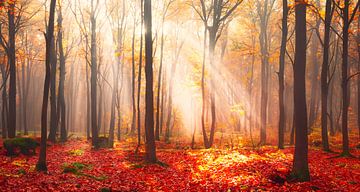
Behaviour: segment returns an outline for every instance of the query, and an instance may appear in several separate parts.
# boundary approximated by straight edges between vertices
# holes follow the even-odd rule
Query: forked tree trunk
[[[327,0],[326,3],[325,28],[323,48],[324,48],[323,57],[323,61],[321,73],[321,122],[322,140],[323,150],[325,151],[329,151],[328,134],[327,123],[328,115],[328,100],[329,84],[328,80],[329,62],[329,58],[330,36],[330,31],[332,16],[332,0]]]
[[[47,135],[47,118],[48,102],[50,83],[50,75],[51,71],[50,67],[51,63],[52,46],[56,46],[53,44],[54,32],[54,24],[55,12],[56,0],[51,0],[50,5],[49,19],[48,21],[49,23],[47,27],[46,38],[46,59],[45,61],[46,69],[44,86],[43,99],[42,107],[41,122],[41,135],[40,150],[39,159],[36,165],[36,170],[41,171],[47,171],[46,158],[46,145]]]

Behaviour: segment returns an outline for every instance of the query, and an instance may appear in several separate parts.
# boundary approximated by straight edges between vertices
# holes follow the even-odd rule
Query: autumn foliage
[[[0,163],[0,191],[125,191],[266,191],[360,191],[360,161],[356,158],[338,158],[336,153],[326,153],[316,147],[312,147],[309,152],[309,160],[311,175],[311,181],[302,183],[294,182],[287,177],[292,165],[293,151],[292,147],[281,150],[268,146],[257,148],[243,147],[239,148],[207,149],[190,149],[183,143],[173,144],[158,143],[158,158],[161,162],[157,164],[145,164],[143,160],[143,151],[135,155],[131,141],[116,143],[114,149],[93,150],[90,143],[81,139],[74,139],[65,144],[56,144],[49,147],[48,154],[48,173],[35,172],[36,156],[31,156],[6,157],[4,147],[1,148]],[[353,150],[353,155],[360,155],[359,150]],[[312,139],[315,146],[317,139]],[[339,143],[336,139],[334,144]]]

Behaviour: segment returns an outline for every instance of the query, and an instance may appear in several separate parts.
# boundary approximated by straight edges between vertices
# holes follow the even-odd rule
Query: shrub
[[[4,140],[4,141],[3,145],[6,150],[6,155],[8,156],[12,156],[17,155],[20,153],[26,155],[34,155],[35,153],[36,147],[39,146],[39,143],[35,140],[31,138],[12,138],[14,139],[10,139]]]

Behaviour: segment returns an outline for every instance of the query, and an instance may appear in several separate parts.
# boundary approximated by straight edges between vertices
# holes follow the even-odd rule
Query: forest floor
[[[352,153],[356,158],[337,157],[340,153],[324,153],[319,147],[311,146],[309,152],[309,163],[311,175],[311,181],[302,183],[293,182],[286,179],[286,175],[291,171],[294,147],[289,147],[283,150],[279,150],[272,146],[266,146],[259,148],[237,147],[218,149],[197,149],[193,150],[179,144],[172,144],[158,143],[157,157],[162,163],[152,165],[143,163],[143,148],[139,154],[134,153],[135,146],[126,141],[117,143],[114,149],[92,150],[89,142],[81,139],[74,139],[64,144],[56,144],[48,147],[47,157],[48,167],[48,173],[39,173],[35,171],[35,165],[38,159],[37,155],[30,157],[21,155],[17,157],[6,157],[0,140],[0,191],[132,191],[360,191],[360,150],[355,147],[356,143],[352,143]],[[332,145],[335,151],[340,152],[340,148],[339,141]],[[352,141],[359,141],[355,137]]]

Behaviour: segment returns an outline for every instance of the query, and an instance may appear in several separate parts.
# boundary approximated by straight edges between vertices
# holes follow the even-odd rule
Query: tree
[[[342,13],[342,17],[343,21],[342,30],[343,37],[342,38],[342,63],[341,68],[342,90],[342,119],[341,117],[342,125],[342,131],[343,147],[342,156],[350,156],[349,142],[348,129],[348,121],[349,101],[350,97],[349,96],[349,82],[351,78],[348,74],[348,67],[349,45],[349,33],[350,25],[352,22],[359,6],[359,1],[358,1],[354,10],[350,17],[350,0],[344,0],[344,6],[336,5],[341,9]]]
[[[328,112],[328,101],[329,83],[330,83],[328,79],[329,73],[329,64],[330,32],[331,22],[334,11],[332,4],[332,0],[327,0],[326,2],[325,19],[325,23],[323,47],[323,61],[321,71],[321,122],[322,142],[323,150],[325,151],[329,151],[328,134],[327,124]]]
[[[287,23],[288,13],[289,12],[288,8],[288,4],[287,0],[283,0],[283,7],[282,28],[282,35],[280,52],[279,67],[279,74],[278,72],[279,78],[279,110],[280,112],[279,117],[279,121],[278,142],[278,148],[283,150],[284,146],[284,140],[285,120],[285,115],[284,94],[284,82],[285,64],[286,44],[287,43],[288,29]]]
[[[313,34],[311,37],[311,53],[310,51],[311,62],[312,66],[310,71],[311,77],[310,99],[309,108],[309,117],[308,124],[309,122],[308,131],[309,129],[308,133],[309,135],[312,131],[312,127],[314,124],[317,118],[318,107],[319,99],[319,82],[318,78],[319,72],[319,61],[318,57],[319,43],[319,38],[320,38],[319,34],[319,30],[321,22],[321,20],[320,15],[316,14],[315,17],[315,25],[313,28]],[[320,0],[317,0],[314,2],[316,7],[320,7]],[[313,35],[316,34],[318,35]]]
[[[122,9],[121,13],[117,11],[108,11],[110,15],[109,19],[111,18],[113,22],[111,22],[113,31],[113,42],[117,45],[115,53],[116,59],[116,64],[113,65],[113,71],[114,87],[112,88],[111,111],[110,123],[109,134],[109,146],[113,148],[114,141],[115,119],[115,110],[116,100],[118,89],[118,85],[120,70],[120,66],[122,65],[121,60],[121,56],[123,52],[123,38],[125,31],[125,0],[123,0],[122,4],[121,2],[115,1],[111,2],[116,9]]]
[[[269,91],[268,84],[269,86],[269,40],[268,27],[269,21],[275,1],[273,0],[265,0],[263,5],[257,0],[257,10],[259,15],[260,23],[259,22],[260,32],[259,37],[261,57],[261,92],[260,117],[261,121],[260,128],[260,144],[266,144],[266,131],[267,115]]]
[[[141,14],[141,21],[140,40],[140,44],[139,57],[138,76],[138,84],[137,107],[137,113],[138,111],[137,118],[137,125],[138,147],[141,143],[141,112],[140,107],[141,89],[142,70],[143,56],[143,35],[144,17],[144,0],[140,0]]]
[[[206,46],[206,36],[208,30],[209,40],[209,64],[211,69],[210,72],[210,84],[211,89],[210,93],[211,107],[211,124],[210,137],[208,138],[205,128],[204,117],[205,102],[204,100],[205,96],[204,85],[205,79],[204,75],[205,65],[205,59],[203,64],[202,87],[203,98],[202,117],[202,126],[204,141],[205,148],[210,148],[213,144],[215,132],[216,124],[216,116],[215,93],[215,86],[214,71],[216,67],[215,64],[215,52],[216,44],[218,40],[221,36],[223,29],[227,24],[229,18],[240,4],[242,3],[242,0],[237,0],[233,2],[228,1],[216,0],[210,2],[210,7],[207,6],[209,3],[204,0],[200,0],[200,5],[198,8],[193,2],[192,6],[201,19],[205,27],[204,38],[204,43]]]
[[[91,98],[91,125],[92,145],[97,148],[98,133],[97,116],[97,75],[98,71],[97,64],[97,52],[96,31],[96,12],[99,4],[99,0],[96,0],[96,5],[94,5],[94,0],[91,0],[91,10],[90,14],[91,32],[91,52],[91,75],[90,79]]]
[[[54,46],[52,46],[52,50],[50,65],[51,63],[50,69],[51,67],[50,84],[50,130],[48,138],[51,142],[55,143],[56,141],[56,134],[58,125],[57,120],[57,104],[56,85],[57,65],[57,53],[55,43],[55,38],[53,38],[53,42]]]
[[[173,44],[175,45],[174,55],[175,55],[171,65],[170,80],[169,84],[168,97],[167,120],[166,124],[165,139],[166,142],[169,142],[170,137],[171,123],[173,111],[173,92],[174,78],[176,70],[177,65],[182,48],[184,44],[184,40],[178,40],[178,36],[176,35],[175,39]]]
[[[9,67],[9,103],[8,108],[9,106],[8,125],[8,137],[13,139],[16,135],[16,59],[15,36],[16,32],[15,21],[15,7],[16,1],[10,1],[12,2],[7,2],[9,3],[8,14],[8,46],[7,51]]]
[[[145,158],[147,162],[154,163],[157,161],[156,154],[156,150],[154,132],[154,113],[153,108],[154,110],[153,95],[153,57],[152,34],[152,13],[151,0],[144,0],[144,20],[146,32],[145,33],[145,65],[146,87],[146,98],[145,103],[146,107],[145,118],[145,128],[146,136],[145,151],[146,153]]]
[[[66,66],[65,64],[66,60],[66,56],[64,52],[63,39],[63,23],[62,10],[62,6],[60,2],[59,1],[58,10],[58,45],[59,53],[60,73],[60,77],[58,91],[58,104],[57,108],[58,112],[58,118],[60,115],[60,141],[64,143],[67,139],[66,120],[66,106],[65,102],[64,89]]]
[[[55,46],[53,42],[54,34],[54,24],[55,12],[56,0],[51,0],[50,5],[49,18],[48,22],[47,31],[45,35],[46,41],[46,59],[45,61],[46,69],[44,85],[43,98],[42,108],[41,123],[41,137],[40,150],[39,159],[35,168],[39,171],[47,171],[46,158],[46,154],[47,126],[47,117],[48,101],[49,97],[50,79],[50,75],[51,71],[50,69],[52,53],[52,47]]]
[[[292,175],[300,181],[308,181],[310,178],[308,164],[308,155],[307,120],[306,97],[305,77],[306,61],[306,51],[307,47],[306,44],[307,40],[306,29],[306,8],[307,4],[305,0],[295,0],[295,34],[296,32],[295,41],[295,52],[294,75],[294,102],[295,124],[296,130],[295,137],[295,148],[293,164]]]
[[[132,57],[131,58],[132,62],[131,71],[132,75],[131,76],[131,94],[132,112],[131,131],[132,135],[135,131],[136,121],[136,110],[135,91],[135,46],[136,28],[138,23],[136,15],[136,9],[134,6],[133,24],[133,29],[131,45],[131,53]],[[141,16],[142,18],[142,15]]]
[[[156,113],[155,136],[156,140],[160,140],[160,97],[164,97],[162,94],[160,95],[162,80],[163,63],[164,47],[164,25],[167,13],[168,10],[170,6],[174,1],[175,0],[170,0],[169,2],[165,1],[164,0],[164,5],[162,13],[162,21],[161,19],[162,25],[161,31],[160,54],[160,61],[158,78],[157,91]]]

